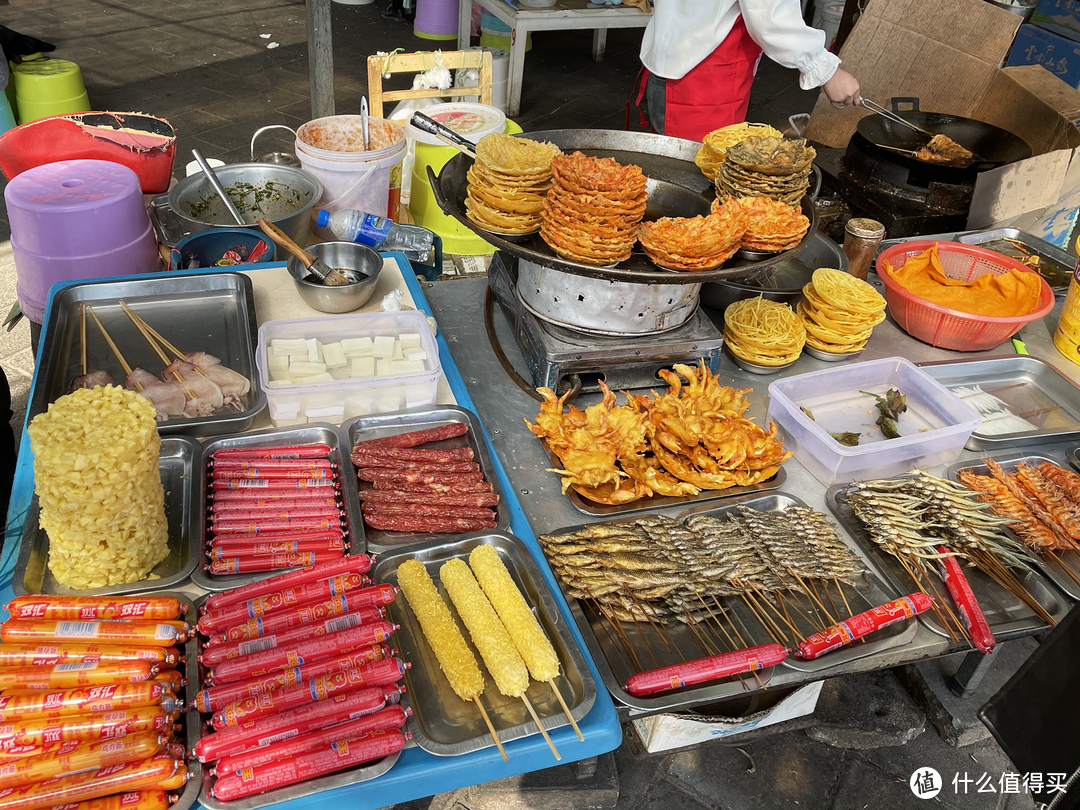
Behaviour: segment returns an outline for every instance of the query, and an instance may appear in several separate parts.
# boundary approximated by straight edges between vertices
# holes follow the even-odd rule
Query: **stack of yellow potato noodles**
[[[759,296],[732,303],[725,311],[724,340],[730,351],[739,359],[758,366],[779,367],[791,364],[799,357],[807,338],[806,332],[801,321],[787,304],[771,301]]]
[[[544,202],[541,237],[557,254],[569,260],[595,266],[611,266],[630,257],[637,235],[637,227],[645,212],[647,196],[646,179],[639,166],[624,166],[611,158],[588,157],[578,151],[570,155],[556,155],[551,162],[554,181]]]
[[[706,135],[694,161],[708,179],[715,182],[727,149],[751,136],[769,136],[781,138],[783,134],[769,125],[744,122],[717,129]]]
[[[554,144],[496,133],[485,136],[477,145],[475,162],[467,174],[466,216],[484,230],[507,235],[520,235],[535,232],[540,226],[542,205],[552,181],[551,158],[561,152]]]
[[[81,389],[59,398],[31,421],[28,431],[34,456],[35,491],[40,505],[39,523],[50,539],[49,568],[60,583],[74,589],[86,589],[140,581],[168,555],[168,530],[159,465],[160,442],[154,406],[143,395],[115,386]]]
[[[737,200],[730,200],[722,205],[716,205],[710,215],[691,218],[662,218],[653,222],[642,222],[638,230],[638,238],[647,256],[659,266],[674,270],[709,270],[720,266],[738,250],[747,226],[747,213]]]
[[[747,214],[747,228],[741,240],[741,247],[751,250],[766,252],[781,252],[798,246],[809,229],[809,219],[796,209],[765,197],[748,197],[739,199]]]
[[[754,135],[741,140],[727,149],[715,182],[717,197],[723,199],[730,197],[768,197],[791,206],[797,206],[809,187],[809,176],[816,151],[803,140],[794,140],[770,136]]]
[[[798,304],[798,312],[806,332],[806,342],[815,349],[833,354],[851,354],[862,350],[872,333],[873,327],[885,319],[886,301],[870,284],[840,270],[824,268],[815,271],[810,282],[802,288],[805,299]]]

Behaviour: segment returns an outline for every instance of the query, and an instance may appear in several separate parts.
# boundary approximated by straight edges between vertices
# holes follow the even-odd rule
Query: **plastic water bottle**
[[[434,239],[434,233],[420,226],[396,223],[389,219],[353,209],[342,210],[333,213],[320,209],[316,220],[318,227],[327,227],[337,238],[371,246],[378,250],[403,252],[410,260],[422,263],[430,263]]]

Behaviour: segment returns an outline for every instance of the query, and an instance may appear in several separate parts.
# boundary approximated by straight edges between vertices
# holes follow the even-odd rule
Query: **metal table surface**
[[[606,519],[580,513],[561,492],[558,476],[548,470],[551,460],[524,423],[523,418],[535,419],[539,403],[517,387],[501,368],[487,339],[482,308],[487,279],[464,279],[421,284],[483,424],[535,535],[566,527]],[[778,666],[768,687],[780,688],[844,674],[882,669],[962,651],[947,639],[920,625],[911,643],[811,675]],[[877,326],[865,351],[856,362],[899,355],[917,362],[1013,354],[1011,340],[986,353],[963,353],[935,348],[911,338],[890,319]],[[780,375],[762,377],[741,371],[726,353],[720,359],[719,373],[723,384],[751,388],[749,416],[763,419],[767,411],[768,385],[773,379],[837,366],[805,355]],[[1021,333],[1030,355],[1050,363],[1073,381],[1080,381],[1080,365],[1073,364],[1057,351],[1051,339],[1063,303],[1060,299],[1049,316],[1025,326]],[[801,497],[809,506],[830,515],[825,502],[826,489],[794,457],[785,463],[788,478],[781,490]],[[506,321],[496,303],[493,316],[497,336],[508,359],[527,380],[528,372]],[[1064,463],[1065,444],[1041,446],[1040,452],[1050,451]],[[582,408],[598,399],[598,394],[582,395],[577,404]],[[645,716],[623,706],[616,702],[621,716]],[[655,510],[672,517],[686,507]],[[884,295],[883,285],[872,273],[869,279]],[[979,454],[965,450],[959,458],[979,458]],[[941,474],[946,466],[929,470]]]

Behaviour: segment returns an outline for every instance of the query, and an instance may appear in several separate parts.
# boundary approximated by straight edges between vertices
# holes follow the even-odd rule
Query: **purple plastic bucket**
[[[50,286],[58,282],[157,272],[163,269],[159,257],[156,238],[149,222],[146,229],[137,239],[116,249],[91,255],[64,257],[45,256],[25,250],[12,243],[17,279],[16,290],[22,312],[33,322],[42,324]]]
[[[19,174],[8,183],[4,192],[13,244],[25,251],[47,257],[63,258],[95,255],[119,249],[141,239],[150,224],[144,204],[138,177],[131,169],[113,162],[96,160],[70,160],[41,165]]]

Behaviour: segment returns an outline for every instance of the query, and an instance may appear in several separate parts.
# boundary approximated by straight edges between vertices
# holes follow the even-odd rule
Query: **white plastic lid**
[[[461,102],[451,102],[427,107],[422,110],[424,114],[447,127],[475,144],[485,135],[505,131],[506,115],[496,107],[477,103]],[[410,122],[407,126],[409,136],[419,143],[438,146],[446,146],[443,141],[414,127]]]

